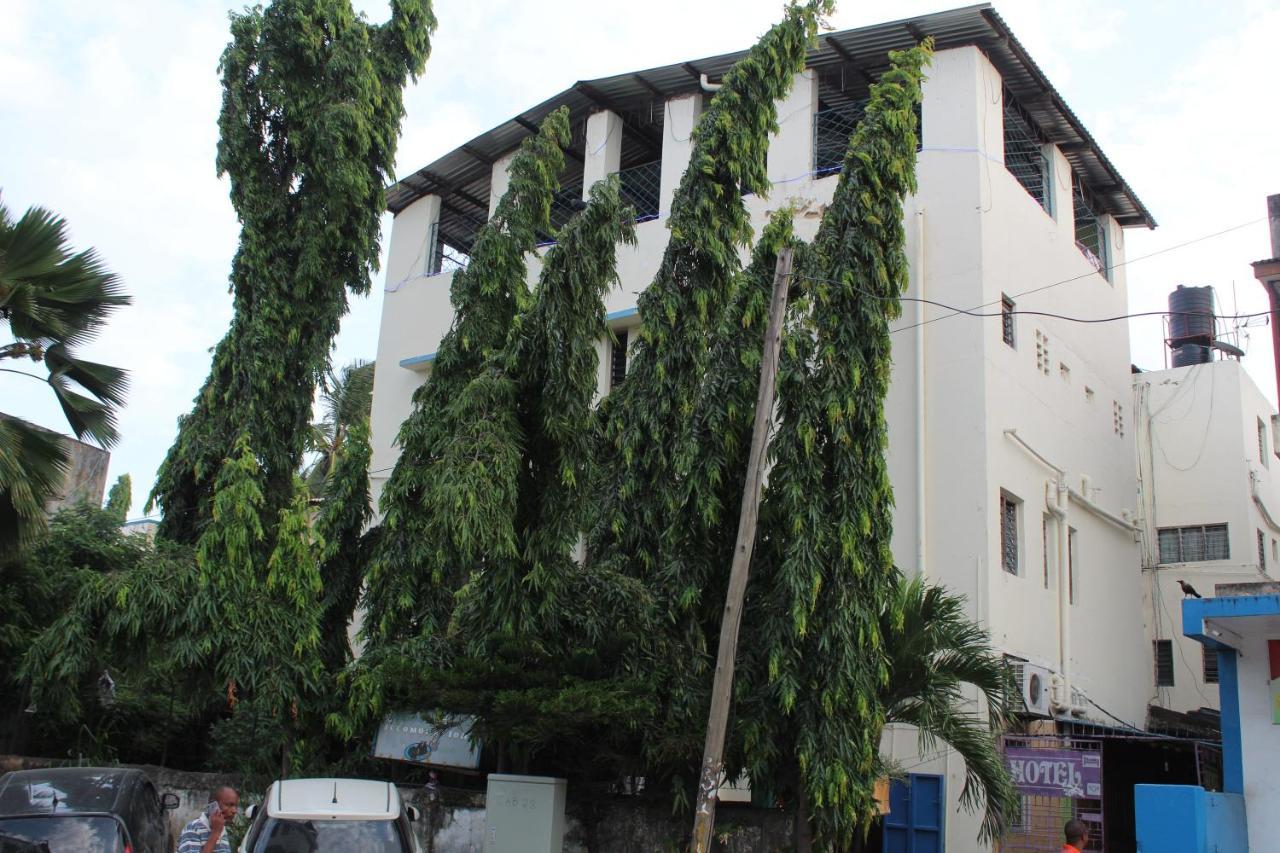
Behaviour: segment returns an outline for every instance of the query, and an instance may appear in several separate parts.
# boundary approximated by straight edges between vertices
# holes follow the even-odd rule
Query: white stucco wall
[[[1272,524],[1280,510],[1280,460],[1276,456],[1271,417],[1276,413],[1238,361],[1228,360],[1133,375],[1138,458],[1142,467],[1145,523],[1149,545],[1145,550],[1143,602],[1148,641],[1171,639],[1174,644],[1174,686],[1155,689],[1153,672],[1146,676],[1159,705],[1178,711],[1219,707],[1218,685],[1204,683],[1201,644],[1182,635],[1179,579],[1186,581],[1205,597],[1212,596],[1215,584],[1265,580],[1277,576],[1280,563],[1280,530]],[[1227,560],[1160,564],[1156,531],[1161,528],[1227,523],[1230,555]],[[1257,426],[1260,419],[1266,428],[1267,454],[1259,456]],[[1264,532],[1266,565],[1258,563],[1257,532]],[[1251,477],[1256,480],[1259,499],[1273,518],[1269,520],[1252,498]]]
[[[1244,640],[1238,644],[1239,655],[1237,659],[1244,789],[1246,811],[1251,851],[1267,851],[1276,849],[1276,839],[1280,839],[1280,811],[1275,806],[1280,800],[1280,776],[1275,771],[1276,762],[1280,759],[1280,726],[1272,724],[1269,663],[1267,639],[1280,639],[1280,621],[1273,617],[1250,618],[1225,620],[1233,630],[1238,630]]]
[[[1137,510],[1133,436],[1115,432],[1113,403],[1122,405],[1129,424],[1131,400],[1127,327],[1070,324],[1047,318],[1018,316],[1016,348],[1002,342],[1000,320],[960,316],[893,334],[894,374],[885,409],[890,431],[888,461],[896,499],[893,553],[903,570],[918,571],[922,536],[927,576],[967,596],[971,614],[989,627],[998,648],[1056,670],[1059,662],[1056,564],[1045,587],[1042,542],[1045,482],[1055,475],[1005,435],[1010,428],[1063,470],[1072,489],[1083,492],[1087,475],[1091,499],[1114,515]],[[1003,167],[1000,76],[976,47],[936,53],[924,92],[923,148],[918,159],[919,193],[904,204],[912,280],[907,294],[961,307],[998,311],[1002,293],[1010,296],[1070,278],[1078,281],[1016,298],[1018,308],[1074,315],[1122,315],[1127,303],[1122,274],[1110,282],[1095,273],[1074,245],[1069,171],[1060,152],[1050,151],[1057,172],[1056,218],[1048,216]],[[1150,653],[1140,623],[1140,561],[1133,537],[1073,505],[1069,523],[1077,531],[1071,662],[1075,684],[1104,707],[1141,725],[1150,682]],[[415,277],[413,256],[429,217],[415,205],[398,215],[393,229],[373,413],[375,492],[395,458],[394,435],[425,372],[399,367],[401,359],[434,352],[450,321],[449,276]],[[804,73],[779,111],[780,129],[769,152],[770,198],[745,198],[757,232],[782,202],[798,202],[797,231],[810,240],[839,177],[811,178],[815,78]],[[974,850],[979,818],[959,809],[964,765],[953,752],[920,756],[914,731],[896,729],[886,732],[884,750],[913,771],[946,775],[948,849]],[[619,284],[606,299],[607,313],[626,312],[656,272],[668,239],[666,203],[660,219],[638,225],[638,244],[618,249]],[[1002,489],[1022,499],[1020,572],[1013,577],[1000,566],[998,498]],[[907,302],[895,328],[939,316],[943,310]],[[1036,331],[1048,337],[1051,365],[1047,376],[1036,365]],[[697,104],[673,101],[668,115],[691,120]],[[688,148],[665,139],[664,154],[687,163]],[[678,173],[664,162],[663,198]],[[1113,262],[1123,260],[1123,242],[1113,241]],[[917,386],[922,375],[924,412],[918,407]],[[607,370],[602,362],[599,381],[606,388]],[[916,356],[921,335],[925,360]],[[615,325],[634,326],[633,315]]]

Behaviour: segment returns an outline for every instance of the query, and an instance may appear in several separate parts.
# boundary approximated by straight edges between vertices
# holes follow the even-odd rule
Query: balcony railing
[[[658,218],[661,194],[661,160],[657,160],[628,168],[619,172],[622,198],[634,207],[637,222],[642,222]]]

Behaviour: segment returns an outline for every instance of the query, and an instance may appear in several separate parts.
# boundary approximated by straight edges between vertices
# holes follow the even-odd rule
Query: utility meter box
[[[565,831],[566,780],[561,778],[497,774],[489,774],[487,787],[484,844],[484,853],[562,853]]]

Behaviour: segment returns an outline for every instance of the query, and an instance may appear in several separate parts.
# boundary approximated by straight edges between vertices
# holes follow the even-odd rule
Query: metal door
[[[944,784],[942,775],[910,774],[907,780],[893,780],[890,792],[890,812],[884,818],[883,853],[944,853],[943,822]]]

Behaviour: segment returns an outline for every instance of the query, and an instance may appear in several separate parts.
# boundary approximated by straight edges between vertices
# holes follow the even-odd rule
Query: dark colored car
[[[55,768],[9,772],[0,777],[0,851],[37,849],[55,853],[170,853],[174,847],[166,810],[178,807],[178,798],[169,792],[160,797],[150,779],[141,770],[121,768]]]

